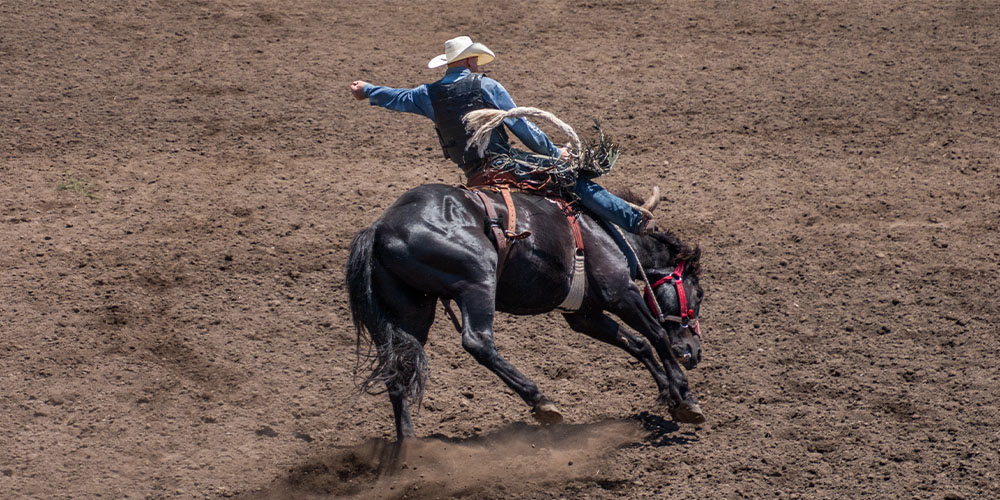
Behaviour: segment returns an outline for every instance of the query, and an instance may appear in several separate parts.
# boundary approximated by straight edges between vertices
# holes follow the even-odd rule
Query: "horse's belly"
[[[507,313],[523,315],[538,314],[551,311],[564,300],[569,291],[569,284],[566,272],[561,270],[545,269],[532,266],[523,266],[511,265],[504,269],[497,291],[496,299],[497,309]]]

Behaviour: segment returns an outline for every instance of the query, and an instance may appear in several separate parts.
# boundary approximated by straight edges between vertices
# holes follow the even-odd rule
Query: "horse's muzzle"
[[[701,360],[700,348],[694,347],[690,344],[677,345],[673,346],[674,355],[678,362],[686,369],[694,369]]]

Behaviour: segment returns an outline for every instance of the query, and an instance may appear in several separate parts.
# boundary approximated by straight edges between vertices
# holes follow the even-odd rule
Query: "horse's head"
[[[667,333],[673,354],[678,361],[687,369],[693,369],[702,359],[700,340],[699,318],[700,306],[703,296],[703,291],[695,275],[681,277],[680,281],[675,281],[655,287],[654,293],[662,314],[661,325]],[[683,300],[681,300],[681,289],[683,289]]]
[[[686,369],[693,369],[702,360],[699,323],[700,307],[704,294],[698,279],[699,269],[700,249],[687,246],[668,233],[658,233],[653,236],[654,246],[669,251],[653,258],[652,266],[647,271],[653,296],[660,314],[659,321],[667,333],[673,355]],[[647,301],[651,300],[647,291]]]

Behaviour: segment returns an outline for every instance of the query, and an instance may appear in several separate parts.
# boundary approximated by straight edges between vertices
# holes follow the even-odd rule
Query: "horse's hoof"
[[[705,422],[706,418],[698,403],[691,403],[683,402],[679,405],[670,411],[672,417],[675,422],[693,424],[701,424]]]
[[[555,403],[547,399],[536,404],[532,411],[533,417],[540,423],[544,425],[552,425],[561,423],[563,418]]]

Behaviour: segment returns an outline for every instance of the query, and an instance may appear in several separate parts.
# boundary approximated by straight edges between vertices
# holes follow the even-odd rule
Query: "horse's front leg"
[[[696,424],[705,422],[705,417],[693,393],[690,392],[686,376],[674,356],[666,332],[648,310],[646,304],[636,287],[624,294],[619,301],[609,305],[608,310],[623,320],[626,324],[640,333],[649,340],[663,364],[668,382],[667,393],[661,393],[661,398],[666,402],[675,421]]]
[[[498,354],[494,341],[493,325],[495,310],[495,301],[493,289],[487,284],[471,286],[454,299],[461,310],[463,319],[462,345],[478,362],[493,372],[530,406],[534,417],[543,424],[552,424],[562,422],[562,417],[555,404],[541,393],[536,384]]]
[[[601,313],[576,313],[563,315],[572,329],[598,340],[625,350],[643,364],[650,372],[659,389],[660,399],[670,391],[670,382],[663,368],[657,360],[653,350],[648,343],[634,334],[606,315]]]

